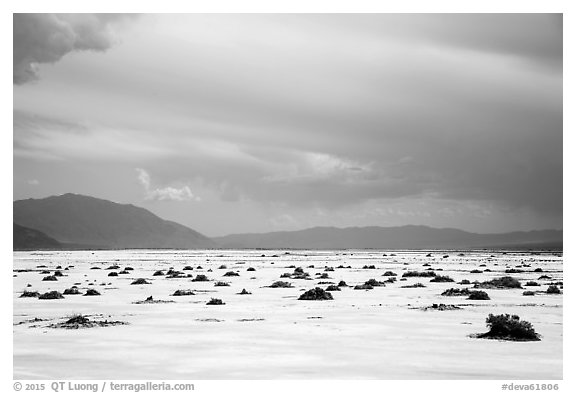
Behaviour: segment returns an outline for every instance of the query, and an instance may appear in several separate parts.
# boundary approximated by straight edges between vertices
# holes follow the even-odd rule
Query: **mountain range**
[[[145,209],[129,204],[121,204],[92,197],[74,194],[65,194],[46,198],[21,200],[13,202],[14,240],[14,250],[43,249],[117,249],[140,248],[171,248],[182,249],[205,248],[332,249],[454,249],[477,248],[562,248],[563,231],[559,230],[520,231],[498,234],[478,234],[450,228],[433,228],[425,226],[411,225],[396,227],[352,227],[348,228],[318,227],[303,230],[252,234],[235,234],[213,238],[209,238],[194,230],[180,224],[162,219]]]
[[[121,204],[91,197],[73,194],[65,194],[41,199],[30,199],[15,201],[13,205],[13,220],[16,224],[39,231],[63,244],[67,248],[207,248],[214,247],[215,243],[207,237],[183,225],[170,221],[164,220],[145,209],[128,204]]]

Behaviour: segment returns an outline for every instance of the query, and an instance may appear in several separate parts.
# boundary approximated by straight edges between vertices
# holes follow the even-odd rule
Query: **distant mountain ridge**
[[[559,230],[520,231],[498,234],[478,234],[450,228],[436,228],[414,225],[396,227],[352,227],[346,228],[324,227],[316,227],[304,230],[262,233],[254,234],[235,234],[213,238],[221,246],[227,248],[283,248],[306,249],[361,249],[365,248],[380,249],[449,249],[512,246],[549,245],[556,248],[562,247],[563,232]]]
[[[183,225],[162,219],[145,209],[131,205],[126,205],[92,197],[74,194],[66,194],[59,196],[53,196],[41,199],[30,199],[13,201],[13,220],[15,224],[39,231],[65,245],[83,245],[87,248],[207,248],[216,246],[209,238]]]
[[[62,244],[42,232],[13,223],[13,250],[35,250],[39,249],[48,250],[62,249]]]

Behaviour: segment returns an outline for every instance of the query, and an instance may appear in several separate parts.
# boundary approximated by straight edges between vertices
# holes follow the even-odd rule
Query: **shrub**
[[[242,295],[249,295],[252,293],[248,291],[245,289],[241,289],[243,290],[239,293],[237,294]]]
[[[547,288],[546,293],[549,294],[560,294],[561,292],[559,288],[555,285],[551,285]]]
[[[44,281],[58,281],[56,277],[57,276],[46,276],[41,280]]]
[[[374,279],[370,279],[363,284],[374,287],[383,286],[385,286],[385,284],[384,282],[380,282]]]
[[[64,276],[62,272],[60,270],[56,270],[53,275],[56,277],[62,277]]]
[[[441,296],[469,296],[470,294],[470,290],[466,288],[464,289],[454,288],[450,288],[441,293]]]
[[[317,287],[304,292],[298,299],[299,300],[333,300],[333,299],[332,295],[321,288]]]
[[[487,338],[522,341],[539,341],[540,337],[535,331],[531,323],[526,321],[522,321],[517,315],[503,314],[497,315],[489,314],[486,320],[486,323],[490,330],[487,332],[477,336],[481,338]]]
[[[210,305],[224,305],[225,303],[220,299],[214,298],[210,298],[212,299],[205,304]]]
[[[369,265],[365,265],[361,268],[364,269],[376,269],[374,265],[371,265],[367,266]]]
[[[393,276],[391,277],[397,276],[397,274],[391,271],[387,271],[382,275],[385,276]]]
[[[474,285],[475,288],[523,288],[518,280],[509,276],[498,278],[487,281],[480,283]]]
[[[471,283],[468,279],[464,279],[458,284],[465,285],[471,284]]]
[[[281,281],[277,281],[268,286],[271,288],[292,288],[292,284],[288,282]]]
[[[338,284],[338,287],[344,287],[348,286],[345,281],[341,280]]]
[[[216,282],[214,286],[219,287],[230,286],[230,284],[226,282],[219,281],[217,282]]]
[[[64,290],[63,294],[66,295],[80,295],[81,293],[76,287],[72,287]]]
[[[205,282],[209,281],[208,277],[207,276],[202,274],[198,274],[192,281],[199,282]]]
[[[530,281],[526,283],[525,282],[525,286],[540,286],[540,284],[534,281]]]
[[[544,271],[540,268],[537,268],[533,271],[539,273],[543,272]]]
[[[63,299],[64,297],[60,292],[56,291],[52,291],[39,295],[38,299],[49,299],[47,300],[56,299]]]
[[[109,266],[106,270],[109,270],[120,269],[120,266],[116,265],[111,265],[113,266]]]
[[[249,271],[256,271],[256,269],[252,267],[250,267],[246,270]]]
[[[454,280],[448,276],[437,276],[430,280],[430,282],[454,282]]]
[[[327,267],[323,270],[326,271],[334,271],[334,268],[332,267]]]
[[[366,284],[361,284],[363,285],[356,285],[354,288],[354,290],[370,290],[374,288],[370,285]]]
[[[466,299],[471,300],[490,300],[490,299],[487,293],[483,291],[470,291],[469,297]]]
[[[127,271],[132,271],[135,269],[132,267],[125,267],[124,270]]]
[[[163,271],[159,270],[157,271],[152,275],[155,276],[162,276],[164,275]]]
[[[118,273],[116,272],[111,272],[107,275],[110,277],[118,276]]]
[[[432,271],[421,272],[413,271],[409,271],[402,274],[402,277],[435,277],[436,275],[436,273]]]
[[[36,291],[30,291],[24,290],[24,291],[20,296],[20,298],[33,297],[39,297],[39,293]]]
[[[403,286],[400,287],[402,288],[423,288],[426,286],[421,283],[415,283],[415,284]]]
[[[218,269],[227,269],[227,266],[225,265],[220,265]]]
[[[326,289],[326,291],[341,291],[340,287],[339,287],[335,285],[329,285]]]
[[[93,289],[88,289],[84,295],[82,296],[97,296],[101,295],[97,290]]]
[[[143,278],[139,278],[135,280],[131,283],[131,285],[135,285],[152,284],[145,279]]]
[[[518,269],[507,269],[506,268],[505,273],[510,274],[518,273],[522,273],[525,271]]]
[[[195,295],[195,293],[193,291],[189,290],[177,290],[171,295],[174,296],[188,296]]]
[[[521,294],[524,296],[534,296],[535,294],[535,292],[533,291],[525,291]]]
[[[478,274],[483,273],[483,271],[476,269],[474,269],[469,272],[473,274]]]
[[[228,271],[230,272],[227,272],[222,276],[227,277],[231,277],[240,276],[240,274],[233,271]]]

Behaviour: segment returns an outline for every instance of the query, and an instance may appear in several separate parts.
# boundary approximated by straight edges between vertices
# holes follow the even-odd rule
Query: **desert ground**
[[[557,252],[334,250],[330,251],[260,250],[126,250],[116,251],[14,252],[13,275],[13,378],[18,379],[446,379],[562,379],[563,294],[545,293],[554,282],[563,291],[562,254]],[[532,324],[541,341],[510,341],[475,338],[474,334],[487,332],[486,319],[489,314],[515,314]],[[483,288],[491,300],[468,300],[466,296],[441,296],[447,288],[474,289],[474,283],[506,276],[518,278],[523,288],[501,289]],[[336,285],[345,280],[347,285],[330,292],[334,300],[297,300],[306,290]],[[21,298],[22,292],[63,292],[75,285],[80,293],[59,299]],[[455,282],[429,282],[433,277],[402,277],[404,273],[416,271],[451,277]],[[371,279],[385,283],[372,289],[353,289]],[[65,324],[70,318],[81,315],[89,319],[89,324]],[[290,282],[291,288],[270,288],[277,281]],[[193,292],[187,296],[172,296],[176,290]],[[212,298],[221,299],[224,304],[207,305]],[[90,289],[96,290],[100,296],[83,296]],[[199,275],[205,275],[209,281],[192,281]],[[141,277],[149,284],[132,284]],[[46,276],[54,276],[56,281],[43,281]],[[424,287],[405,288],[420,282]],[[536,292],[533,296],[522,295],[526,291]],[[215,286],[220,280],[230,286]],[[239,295],[243,288],[251,294]]]

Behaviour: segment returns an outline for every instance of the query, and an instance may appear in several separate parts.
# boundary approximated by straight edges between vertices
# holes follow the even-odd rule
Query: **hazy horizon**
[[[484,233],[563,228],[562,83],[562,14],[77,14],[14,14],[14,182],[13,200],[73,193],[139,206],[212,237],[236,233],[256,233],[324,227],[345,227],[422,225]]]

